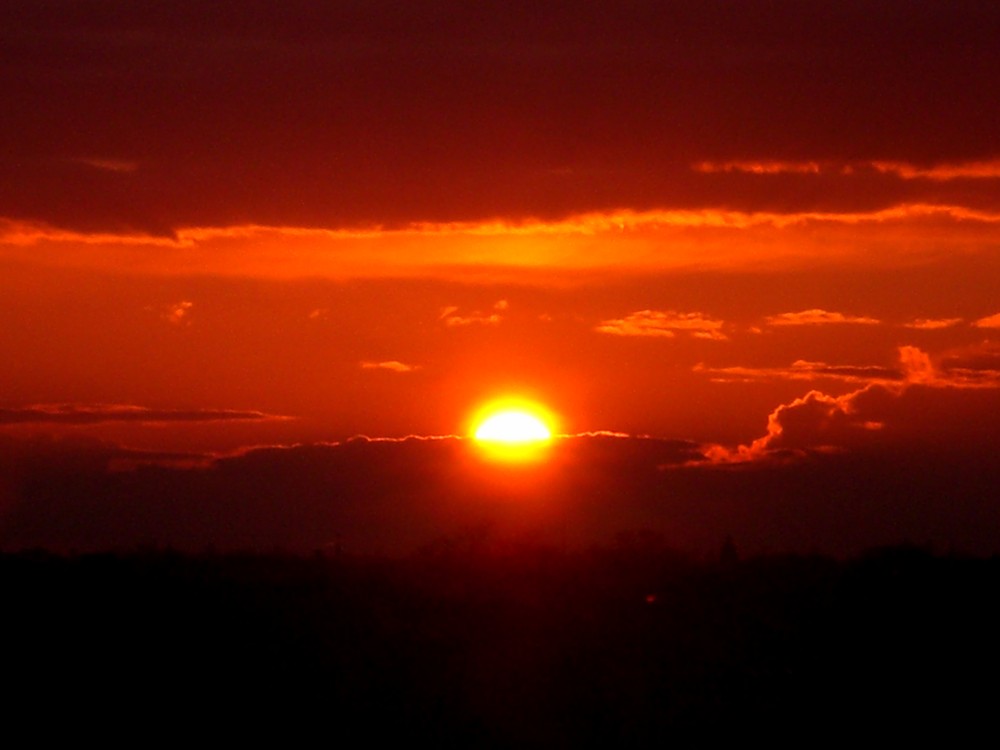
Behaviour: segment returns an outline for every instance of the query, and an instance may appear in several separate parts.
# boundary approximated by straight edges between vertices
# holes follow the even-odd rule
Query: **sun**
[[[517,399],[505,399],[492,402],[478,411],[472,422],[471,434],[477,444],[488,457],[499,460],[518,461],[537,460],[543,457],[553,438],[554,417],[547,409],[535,403]]]
[[[551,439],[551,431],[538,417],[520,410],[508,409],[489,416],[477,427],[474,436],[479,441],[494,441],[513,444],[531,442]]]

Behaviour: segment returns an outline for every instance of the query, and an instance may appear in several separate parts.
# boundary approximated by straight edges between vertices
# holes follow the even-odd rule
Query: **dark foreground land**
[[[57,735],[133,744],[152,739],[279,739],[283,745],[368,746],[383,739],[467,747],[713,746],[719,740],[761,738],[771,746],[809,746],[833,738],[896,741],[942,730],[955,741],[993,725],[997,705],[1000,560],[938,556],[914,547],[883,549],[851,561],[799,556],[691,561],[637,534],[612,547],[571,553],[510,542],[447,543],[406,560],[240,555],[181,556],[167,552],[61,557],[37,552],[0,556],[0,583],[7,729],[23,725],[38,739]]]

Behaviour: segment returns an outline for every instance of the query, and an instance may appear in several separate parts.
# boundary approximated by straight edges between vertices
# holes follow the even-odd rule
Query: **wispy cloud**
[[[903,162],[879,161],[872,162],[871,166],[881,173],[893,174],[903,179],[924,179],[936,181],[947,181],[959,179],[995,179],[1000,178],[1000,160],[986,160],[969,162],[942,164],[926,167],[922,167]]]
[[[871,317],[850,315],[818,309],[810,309],[805,311],[783,313],[771,316],[766,319],[767,324],[773,326],[790,326],[813,325],[844,324],[877,325],[882,321]]]
[[[939,164],[930,166],[919,166],[912,163],[880,160],[864,161],[828,161],[735,160],[722,162],[704,161],[692,164],[692,171],[706,174],[721,173],[739,173],[757,175],[797,174],[802,175],[834,175],[846,178],[873,172],[897,177],[906,180],[928,180],[941,182],[962,179],[1000,179],[1000,160],[988,160]]]
[[[973,324],[977,327],[984,328],[1000,328],[1000,313],[998,313],[993,315],[979,319]]]
[[[1000,353],[981,347],[950,354],[936,366],[928,354],[917,347],[906,345],[897,348],[899,365],[895,367],[875,365],[837,365],[814,361],[798,360],[786,367],[753,367],[745,366],[711,367],[700,362],[691,369],[695,372],[707,375],[714,382],[726,383],[783,380],[814,382],[824,380],[830,380],[858,384],[880,384],[889,387],[907,384],[919,384],[937,387],[968,388],[981,387],[1000,387],[1000,380],[990,376],[995,368],[1000,368]]]
[[[114,158],[102,157],[80,157],[72,160],[73,162],[87,166],[98,170],[119,173],[131,173],[136,172],[139,168],[139,164],[134,161]]]
[[[415,371],[421,368],[419,365],[411,365],[395,360],[389,360],[385,361],[362,361],[359,366],[366,370],[383,370],[398,373],[406,373]]]
[[[189,314],[195,303],[188,300],[184,300],[168,305],[162,315],[162,318],[173,325],[190,325],[190,319]]]
[[[449,327],[456,327],[474,325],[497,325],[503,318],[502,313],[509,308],[508,300],[501,299],[495,303],[490,311],[486,312],[476,310],[466,314],[461,314],[459,306],[448,306],[442,309],[438,319]]]
[[[897,382],[905,379],[905,373],[899,369],[877,366],[831,365],[827,363],[798,360],[787,367],[772,367],[766,368],[741,366],[721,367],[710,367],[700,363],[694,366],[693,371],[708,375],[713,382],[753,382],[771,380],[817,381],[827,379],[853,383],[882,382]]]
[[[245,411],[221,409],[177,410],[150,408],[128,404],[39,404],[19,407],[0,408],[0,425],[43,424],[81,425],[114,422],[149,423],[247,421],[285,420],[290,418],[257,411]]]
[[[724,162],[702,161],[691,166],[694,171],[704,173],[719,173],[734,172],[761,175],[786,174],[818,174],[822,171],[820,163],[815,161],[778,161],[774,160],[754,161],[748,160],[744,161],[728,161]]]
[[[640,310],[621,318],[602,321],[594,328],[598,332],[622,336],[631,336],[673,338],[679,332],[685,332],[695,337],[713,340],[727,340],[727,336],[721,330],[724,325],[724,321],[708,317],[699,312],[683,313],[672,311]]]
[[[963,318],[951,318],[929,319],[920,318],[905,324],[905,327],[922,330],[933,330],[947,328],[962,324]]]
[[[1000,343],[988,341],[947,352],[939,360],[939,370],[952,382],[961,383],[966,387],[974,387],[987,388],[1000,387]]]

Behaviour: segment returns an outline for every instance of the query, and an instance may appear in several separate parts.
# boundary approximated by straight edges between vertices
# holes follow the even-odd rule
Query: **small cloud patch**
[[[419,365],[411,365],[395,360],[389,360],[385,361],[362,361],[359,366],[366,370],[383,370],[398,373],[406,373],[415,371],[421,368]]]
[[[88,167],[102,171],[124,174],[133,173],[139,169],[138,162],[122,159],[103,157],[81,157],[71,160],[77,163]]]
[[[184,300],[168,305],[161,317],[169,323],[173,325],[191,325],[190,312],[194,305],[191,301]]]
[[[683,313],[674,311],[640,310],[621,318],[602,321],[594,328],[598,332],[621,336],[674,338],[678,332],[685,332],[693,337],[718,341],[729,339],[722,331],[724,321],[708,317],[701,312]]]
[[[953,327],[963,322],[963,318],[952,318],[930,319],[920,318],[905,324],[905,327],[921,330],[934,330]]]
[[[881,321],[872,317],[850,315],[813,308],[805,311],[783,313],[767,317],[767,323],[772,326],[791,326],[814,325],[845,324],[870,325],[878,325]]]
[[[466,314],[461,314],[459,306],[448,306],[442,309],[438,318],[446,327],[460,327],[472,325],[498,325],[503,318],[502,313],[509,309],[508,300],[502,299],[494,303],[491,310],[486,312],[476,310]]]
[[[973,324],[977,327],[982,328],[1000,328],[1000,313],[998,313],[993,315],[979,319]]]

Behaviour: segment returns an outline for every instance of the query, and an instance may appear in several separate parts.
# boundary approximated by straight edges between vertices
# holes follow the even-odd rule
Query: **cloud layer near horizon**
[[[733,534],[746,552],[821,550],[845,555],[873,545],[926,540],[977,553],[995,552],[1000,513],[983,493],[996,479],[996,466],[957,452],[946,457],[949,467],[964,472],[960,484],[927,467],[927,454],[856,455],[815,455],[806,461],[774,466],[771,471],[691,467],[699,447],[689,443],[606,436],[584,436],[560,440],[549,464],[515,469],[482,461],[468,442],[456,439],[376,441],[356,440],[341,444],[257,449],[205,465],[133,462],[129,470],[116,469],[120,451],[104,443],[4,442],[6,455],[20,454],[21,460],[0,465],[0,547],[7,550],[42,546],[54,550],[127,550],[149,545],[195,552],[211,549],[309,552],[337,547],[351,552],[407,554],[427,544],[482,528],[499,535],[518,535],[548,544],[584,545],[609,542],[619,530],[655,529],[678,549],[701,554],[715,550],[727,534]]]
[[[244,411],[220,409],[177,410],[165,409],[155,409],[129,404],[41,404],[14,408],[0,408],[0,426],[40,424],[61,425],[82,425],[121,422],[152,424],[179,422],[213,422],[281,420],[288,418],[255,411]]]
[[[251,448],[229,454],[135,451],[73,431],[60,438],[0,436],[0,549],[43,547],[58,550],[129,549],[146,544],[190,551],[242,549],[307,552],[333,545],[353,551],[405,554],[433,541],[481,527],[553,543],[591,544],[609,540],[618,530],[653,528],[680,549],[704,554],[731,533],[749,550],[853,552],[873,545],[925,539],[981,554],[996,552],[1000,515],[992,500],[998,470],[992,458],[997,430],[991,417],[1000,406],[1000,369],[993,345],[956,350],[935,359],[916,347],[903,346],[896,369],[799,363],[785,371],[765,371],[747,376],[860,383],[861,387],[839,395],[814,389],[772,409],[764,436],[742,446],[635,437],[606,431],[564,436],[555,442],[545,461],[520,466],[486,460],[471,440],[456,437],[360,438],[342,442]],[[259,419],[252,413],[165,414],[133,407],[35,409],[6,422],[51,418],[51,426],[82,428],[106,419]]]
[[[1000,369],[995,367],[996,348],[983,346],[977,355],[967,352],[955,354],[937,366],[928,354],[913,346],[900,346],[899,369],[830,367],[821,363],[796,362],[791,368],[763,370],[756,373],[747,368],[735,368],[725,376],[774,378],[781,377],[793,380],[834,380],[866,384],[856,390],[841,395],[831,395],[814,389],[786,404],[779,405],[768,417],[766,434],[749,444],[735,448],[719,445],[706,446],[704,456],[717,463],[737,463],[785,458],[811,451],[840,451],[869,448],[878,441],[871,434],[889,430],[898,445],[938,441],[942,450],[947,450],[952,437],[945,437],[944,431],[960,425],[962,418],[952,415],[938,424],[939,431],[913,428],[914,423],[922,421],[927,413],[943,404],[957,403],[952,395],[941,399],[940,392],[991,391],[984,397],[973,395],[980,403],[977,410],[990,410],[1000,404]],[[992,433],[970,423],[967,430],[959,427],[963,442],[989,442]]]

